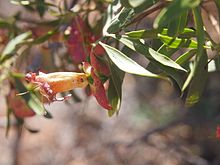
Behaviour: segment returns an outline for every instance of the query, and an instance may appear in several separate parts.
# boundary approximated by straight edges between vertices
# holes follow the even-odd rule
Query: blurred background
[[[122,106],[119,115],[109,118],[106,112],[96,102],[94,98],[82,99],[82,102],[56,102],[46,106],[46,109],[53,115],[53,119],[48,119],[38,116],[25,119],[26,125],[33,130],[38,130],[34,134],[25,129],[20,130],[16,126],[12,126],[7,137],[5,136],[6,126],[6,99],[1,95],[0,102],[0,165],[46,165],[50,164],[57,165],[132,165],[220,165],[220,140],[216,138],[215,132],[218,124],[220,124],[220,74],[214,71],[209,77],[208,83],[202,99],[199,104],[189,109],[185,109],[182,101],[176,89],[167,82],[126,74],[123,86],[123,95]],[[8,1],[4,0],[0,0],[0,16],[4,18],[14,14],[16,12],[23,9],[19,6],[13,5]],[[24,12],[25,18],[37,17],[31,13]],[[76,90],[77,94],[84,98],[82,90]],[[210,5],[207,9],[213,8]]]

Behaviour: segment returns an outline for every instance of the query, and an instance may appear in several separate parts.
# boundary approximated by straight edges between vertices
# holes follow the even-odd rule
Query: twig
[[[167,5],[167,2],[163,2],[165,1],[162,2],[159,4],[149,9],[142,13],[132,20],[133,21],[129,23],[125,26],[129,26],[141,20],[147,16],[160,9]]]
[[[16,133],[15,137],[16,135],[13,147],[13,157],[12,155],[13,161],[13,165],[17,165],[18,164],[19,150],[21,138],[21,131],[19,126],[16,126],[16,131],[15,129]]]
[[[140,142],[147,141],[148,137],[153,134],[156,133],[162,132],[172,127],[174,127],[178,124],[183,123],[187,123],[187,122],[186,118],[187,114],[188,111],[184,109],[183,112],[183,114],[178,118],[166,124],[152,129],[153,130],[148,131],[140,137],[139,137],[127,145],[127,147],[131,147]],[[182,112],[182,109],[181,110]]]

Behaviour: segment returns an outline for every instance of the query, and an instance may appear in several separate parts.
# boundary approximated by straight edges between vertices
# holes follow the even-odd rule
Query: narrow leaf
[[[182,47],[187,48],[193,48],[193,49],[197,48],[197,42],[191,39],[177,38],[171,37],[164,35],[158,34],[158,36],[162,42],[166,45],[171,48],[178,48]]]
[[[160,53],[156,51],[151,48],[149,48],[149,52],[152,57],[157,61],[166,66],[168,66],[176,69],[179,70],[186,72],[187,72],[187,71],[175,62],[166,56],[162,54],[160,54]]]
[[[188,51],[180,56],[179,57],[175,62],[182,66],[187,62],[195,55],[196,51],[197,50],[193,49],[189,51]]]
[[[115,33],[122,29],[129,21],[131,21],[132,16],[133,18],[134,12],[132,8],[124,8],[119,12],[121,13],[119,13],[112,19],[110,24],[108,28],[107,27],[107,32],[110,33]]]
[[[193,76],[192,81],[190,85],[186,100],[186,104],[187,106],[191,106],[198,102],[202,94],[203,90],[204,89],[208,74],[207,69],[207,63],[208,59],[207,54],[205,49],[204,51],[203,45],[205,41],[205,32],[203,28],[203,23],[200,8],[198,7],[194,9],[193,10],[194,19],[197,31],[196,30],[197,35],[197,39],[198,43],[197,50],[193,72]]]
[[[117,37],[114,35],[112,35],[110,36],[116,39],[117,39],[132,50],[133,50],[143,55],[148,59],[156,66],[173,78],[178,84],[181,89],[183,82],[182,76],[184,76],[184,74],[183,72],[186,72],[186,70],[180,66],[171,59],[162,54],[158,53],[155,53],[155,52],[152,48],[150,53],[149,48],[149,47],[141,42],[140,40],[130,38],[126,36],[123,36]]]
[[[151,38],[155,38],[159,37],[156,35],[161,31],[154,29],[150,30],[146,30],[145,29],[141,30],[133,31],[125,33],[126,35],[132,38],[136,39]]]
[[[184,29],[186,25],[187,21],[188,12],[183,12],[183,14],[182,14],[176,18],[171,21],[168,25],[168,36],[172,36],[177,37]]]
[[[134,61],[118,50],[112,47],[101,42],[99,42],[101,46],[105,49],[107,54],[113,63],[120,69],[125,72],[142,76],[144,76],[156,78],[163,78],[162,76],[152,73],[141,66]]]
[[[179,16],[185,12],[186,12],[190,9],[194,8],[200,4],[200,0],[174,0],[176,1],[172,1],[170,5],[166,8],[163,9],[157,17],[154,22],[154,27],[156,28],[161,27],[165,25]]]
[[[164,28],[162,30],[156,29],[151,29],[147,30],[145,29],[134,31],[129,32],[125,33],[128,36],[135,39],[142,39],[149,38],[154,39],[158,38],[158,34],[164,35],[168,35],[168,29]],[[184,28],[179,35],[180,38],[188,38],[195,37],[196,35],[194,30],[189,28]]]
[[[40,115],[44,115],[45,113],[45,109],[42,102],[38,99],[36,95],[30,92],[31,93],[28,93],[24,95],[21,96],[26,102],[29,107],[37,114]],[[27,91],[27,89],[18,78],[14,78],[15,82],[16,90],[17,88],[18,92],[23,93],[21,92]],[[20,97],[19,95],[18,97]]]
[[[111,76],[110,79],[108,91],[108,95],[109,101],[113,109],[108,111],[108,115],[111,117],[112,115],[116,113],[118,114],[121,106],[122,92],[122,85],[125,73],[125,72],[122,71],[118,69],[115,65],[116,64],[111,64],[113,63],[109,61],[110,65]]]
[[[21,34],[17,36],[8,43],[2,53],[0,57],[0,62],[4,61],[5,59],[10,58],[13,53],[16,49],[16,45],[17,46],[25,41],[32,33],[29,31],[30,32],[26,32]]]

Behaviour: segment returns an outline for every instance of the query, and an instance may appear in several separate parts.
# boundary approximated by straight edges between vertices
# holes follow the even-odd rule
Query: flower
[[[71,96],[72,95],[68,95],[62,98],[56,98],[56,94],[61,92],[65,92],[71,90],[75,88],[83,88],[87,86],[88,84],[87,76],[85,73],[67,72],[56,72],[47,74],[40,72],[39,71],[39,75],[36,75],[36,73],[27,73],[25,77],[27,81],[37,85],[38,88],[39,86],[40,92],[41,94],[48,99],[49,102],[58,101],[62,101]]]
[[[65,92],[71,90],[75,88],[85,88],[89,84],[90,88],[92,94],[96,99],[99,104],[104,108],[108,110],[111,110],[112,108],[108,101],[108,100],[104,86],[102,82],[99,78],[95,72],[94,68],[88,63],[84,61],[83,66],[86,73],[66,72],[56,72],[47,74],[40,72],[39,71],[39,75],[36,75],[36,73],[27,73],[25,77],[27,81],[32,82],[30,83],[36,84],[39,89],[41,94],[50,102],[57,101],[62,101],[66,99],[72,95],[63,96],[65,97],[62,98],[56,98],[56,94],[61,92]]]

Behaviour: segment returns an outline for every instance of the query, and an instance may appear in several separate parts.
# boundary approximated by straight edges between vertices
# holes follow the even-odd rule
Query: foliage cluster
[[[218,14],[220,14],[220,1],[216,0],[106,0],[63,0],[58,2],[42,0],[11,0],[10,4],[21,6],[20,11],[13,15],[0,18],[0,73],[1,89],[6,95],[8,106],[8,122],[11,114],[15,114],[19,122],[23,123],[23,118],[37,114],[47,117],[51,117],[42,104],[42,102],[48,102],[47,97],[43,99],[39,95],[47,96],[53,83],[57,83],[55,89],[62,88],[59,92],[64,92],[71,95],[75,101],[81,101],[74,91],[67,91],[61,87],[65,85],[67,81],[74,81],[72,76],[67,77],[61,72],[82,72],[87,75],[88,85],[85,91],[88,96],[92,94],[103,108],[107,109],[110,116],[119,112],[122,96],[122,85],[125,73],[154,78],[161,79],[170,83],[178,90],[183,100],[185,100],[186,106],[191,106],[198,102],[202,94],[209,73],[215,71],[219,71],[219,61],[220,43],[213,37],[208,29],[215,29],[219,37],[219,27]],[[53,79],[49,80],[49,74],[43,74],[44,80],[41,74],[29,84],[24,80],[26,72],[37,72],[40,70],[47,73],[54,71],[59,78],[59,71],[61,79]],[[149,62],[147,66],[143,66],[134,61],[131,55],[140,56]],[[207,10],[207,5],[212,5],[216,12]],[[33,14],[31,18],[26,17],[26,13]],[[22,95],[15,95],[26,91],[30,92]],[[53,101],[54,97],[53,91],[52,99],[49,102]],[[203,24],[206,20],[210,24]],[[65,80],[62,80],[62,75]]]

